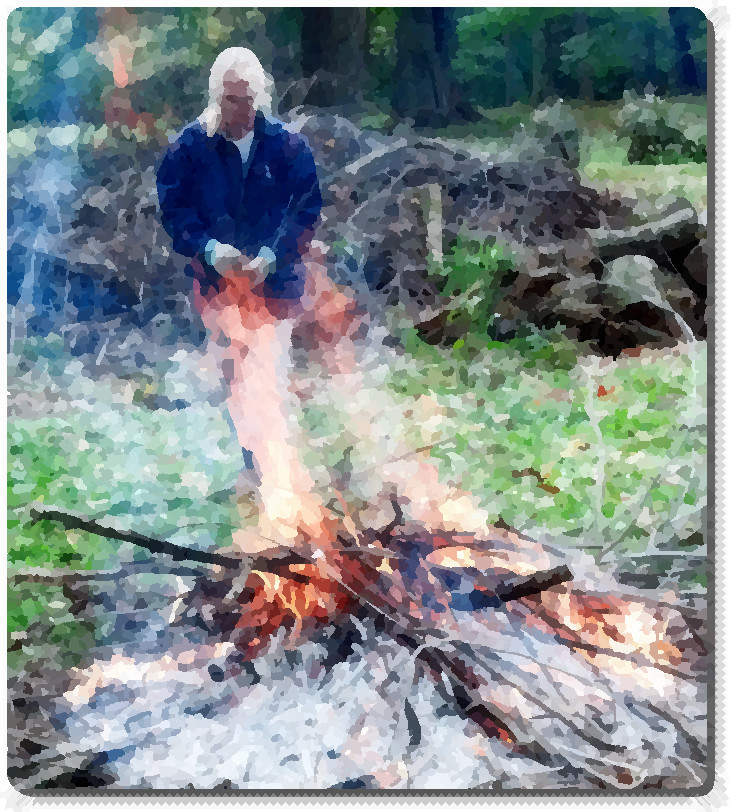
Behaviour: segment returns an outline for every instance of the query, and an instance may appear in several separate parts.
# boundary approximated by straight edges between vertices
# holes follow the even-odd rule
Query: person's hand
[[[240,253],[238,258],[230,261],[229,272],[236,276],[242,276],[246,278],[252,288],[258,287],[264,280],[268,272],[269,264],[265,258],[259,257],[252,258]]]
[[[205,248],[205,259],[211,265],[222,275],[229,266],[232,261],[240,258],[241,252],[232,245],[221,243],[214,239],[210,239]]]
[[[206,247],[206,259],[223,278],[232,276],[245,279],[253,289],[263,282],[271,266],[273,255],[264,248],[259,256],[253,258],[241,252],[232,245],[220,243],[212,239]]]

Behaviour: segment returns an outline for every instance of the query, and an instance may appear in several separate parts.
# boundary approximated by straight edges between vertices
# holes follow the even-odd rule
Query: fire
[[[425,560],[429,563],[440,567],[461,569],[466,568],[474,568],[483,572],[496,569],[511,571],[519,575],[534,575],[540,568],[532,562],[526,561],[513,554],[503,551],[496,551],[483,552],[467,546],[452,546],[437,550],[427,555]]]
[[[305,630],[348,613],[354,606],[354,598],[343,586],[322,574],[315,564],[299,564],[288,567],[292,577],[258,571],[251,572],[241,597],[243,612],[236,629],[248,631],[256,637],[241,636],[240,641],[249,656],[253,656],[264,647],[271,635],[282,626],[291,629],[290,644],[295,643]]]
[[[129,82],[129,77],[125,63],[118,49],[112,47],[112,57],[113,63],[112,70],[114,83],[117,88],[125,88]]]
[[[644,603],[615,597],[596,597],[561,587],[544,591],[539,598],[524,599],[524,603],[532,610],[526,617],[528,624],[556,633],[568,643],[573,642],[594,649],[592,656],[598,651],[612,652],[620,656],[632,656],[639,655],[651,664],[666,667],[675,667],[683,662],[683,652],[669,640],[668,630],[672,620],[672,613],[667,611],[650,611]]]

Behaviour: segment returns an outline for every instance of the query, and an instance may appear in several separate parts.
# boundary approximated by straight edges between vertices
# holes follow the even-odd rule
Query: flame
[[[293,627],[293,638],[298,637],[305,628],[322,622],[331,621],[351,608],[352,598],[341,585],[330,579],[323,577],[316,565],[299,564],[290,566],[291,573],[297,575],[297,579],[261,571],[252,571],[246,583],[246,590],[253,590],[253,597],[245,606],[236,628],[256,630],[258,637],[249,642],[249,646],[261,646],[281,626]],[[301,576],[306,576],[306,581],[301,581]]]
[[[683,653],[669,638],[668,630],[674,617],[672,611],[650,611],[644,603],[615,597],[598,597],[575,592],[568,588],[556,588],[542,593],[539,600],[525,598],[525,602],[536,610],[525,619],[532,625],[556,631],[569,641],[591,646],[599,650],[615,652],[620,655],[639,655],[654,664],[666,667],[675,667],[683,662]]]
[[[536,565],[508,552],[498,551],[492,551],[486,552],[465,546],[451,546],[433,551],[426,556],[426,561],[433,565],[449,568],[475,568],[483,572],[496,569],[501,571],[508,570],[520,575],[533,575],[540,568]]]

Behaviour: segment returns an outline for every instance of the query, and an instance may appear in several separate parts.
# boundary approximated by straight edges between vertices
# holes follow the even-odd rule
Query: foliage
[[[481,239],[465,234],[460,234],[449,248],[440,267],[435,268],[434,277],[440,291],[447,303],[444,310],[445,328],[452,342],[455,351],[474,352],[488,339],[489,331],[495,319],[495,308],[501,296],[503,280],[515,266],[508,248],[494,238]]]
[[[617,135],[619,139],[625,138],[629,141],[628,156],[629,163],[659,164],[675,164],[688,162],[707,163],[707,132],[701,125],[688,128],[686,123],[678,119],[678,111],[673,102],[650,94],[641,97],[626,91],[623,105],[616,115]]]
[[[429,98],[439,113],[449,112],[448,120],[468,117],[467,111],[562,99],[617,99],[627,88],[641,91],[650,83],[660,94],[703,93],[707,84],[707,23],[698,9],[609,9],[447,9],[425,16],[420,8],[367,8],[363,57],[366,69],[350,90],[357,105],[375,105],[383,115],[392,115],[391,104],[395,98],[423,105]],[[15,125],[51,125],[82,120],[101,126],[114,99],[136,113],[165,118],[169,130],[197,115],[205,100],[207,69],[222,48],[244,45],[253,49],[273,75],[280,93],[303,74],[302,65],[312,62],[301,33],[307,15],[317,10],[232,8],[132,9],[21,8],[11,12],[8,21],[8,92],[10,121]],[[416,87],[408,87],[409,78],[396,67],[418,60],[425,79]],[[126,80],[113,80],[113,66],[122,53]]]
[[[627,89],[642,90],[649,84],[663,93],[677,94],[696,91],[706,85],[706,20],[698,9],[676,9],[673,17],[664,9],[623,9],[597,8],[572,10],[560,8],[538,9],[484,8],[464,11],[458,19],[456,49],[451,61],[454,72],[477,105],[487,109],[511,105],[516,102],[535,104],[556,96],[566,99],[603,100],[618,98]],[[680,67],[689,58],[696,69],[695,90],[689,90]],[[678,25],[687,26],[688,40],[684,43],[675,31]]]
[[[93,120],[98,109],[98,101],[104,85],[104,71],[85,46],[97,29],[96,17],[93,9],[36,8],[23,8],[12,11],[8,18],[8,113],[11,126],[40,121],[44,123],[71,122],[81,115]]]

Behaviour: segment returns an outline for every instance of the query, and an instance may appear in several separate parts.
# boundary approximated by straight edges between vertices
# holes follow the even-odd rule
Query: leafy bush
[[[625,92],[623,105],[615,117],[618,137],[629,141],[628,160],[632,163],[655,164],[674,164],[690,162],[703,163],[707,161],[707,130],[701,126],[688,126],[680,117],[680,113],[676,105],[669,101],[650,94],[640,97],[633,93]]]
[[[470,346],[475,350],[489,340],[491,327],[495,319],[495,309],[501,297],[505,280],[514,267],[514,262],[507,248],[493,238],[480,239],[470,235],[460,234],[452,244],[442,263],[434,271],[436,285],[447,303],[438,318],[437,341],[432,343],[442,343],[453,346],[457,350]],[[429,340],[423,330],[419,330],[419,335]]]

